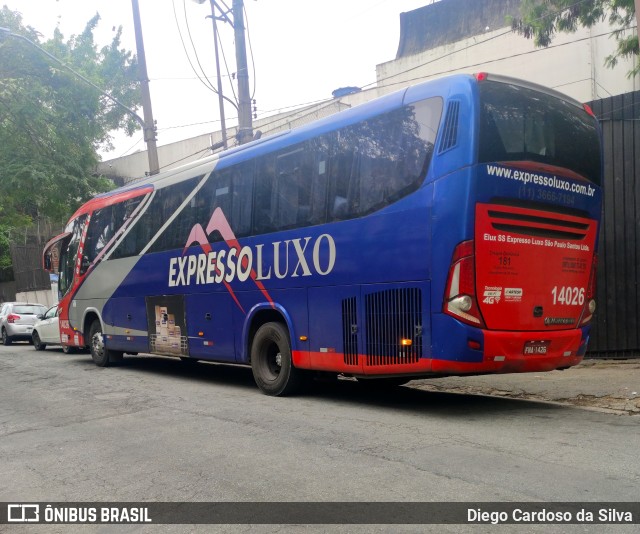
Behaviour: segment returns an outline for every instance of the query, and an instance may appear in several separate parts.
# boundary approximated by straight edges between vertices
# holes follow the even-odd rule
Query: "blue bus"
[[[315,373],[350,376],[366,384],[393,385],[422,377],[553,370],[577,365],[585,354],[595,302],[595,279],[603,165],[598,122],[589,108],[555,91],[523,81],[484,74],[457,75],[416,85],[290,131],[270,136],[101,195],[87,202],[71,218],[64,232],[45,245],[43,264],[59,272],[61,340],[68,347],[88,347],[97,366],[108,366],[127,354],[146,353],[251,366],[258,388],[270,396],[298,392]]]

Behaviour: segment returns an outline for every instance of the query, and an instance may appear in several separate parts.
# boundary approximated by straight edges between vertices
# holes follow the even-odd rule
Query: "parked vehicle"
[[[59,309],[57,304],[50,308],[43,314],[37,315],[38,319],[33,327],[32,338],[35,350],[44,350],[47,345],[61,345],[61,339],[59,325]]]
[[[0,334],[2,339],[2,343],[6,346],[11,345],[12,341],[22,340],[31,342],[33,327],[37,320],[37,316],[44,313],[47,309],[44,305],[36,303],[16,302],[6,302],[0,306]]]

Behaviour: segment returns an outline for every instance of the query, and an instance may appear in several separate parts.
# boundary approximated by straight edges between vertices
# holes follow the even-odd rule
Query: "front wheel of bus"
[[[89,333],[90,349],[92,358],[95,364],[100,367],[106,367],[119,360],[123,354],[107,349],[104,343],[104,338],[102,332],[101,322],[97,320],[92,323]]]
[[[275,396],[282,396],[293,393],[303,385],[305,377],[305,372],[294,367],[292,362],[291,349],[288,330],[283,324],[276,322],[270,322],[261,326],[256,333],[251,348],[251,365],[254,378],[257,385],[265,394]]]

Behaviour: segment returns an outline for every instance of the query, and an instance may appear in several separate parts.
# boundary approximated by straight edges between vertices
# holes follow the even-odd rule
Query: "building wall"
[[[604,67],[605,58],[615,51],[615,40],[610,37],[610,27],[604,22],[589,29],[582,28],[573,34],[559,34],[549,48],[535,48],[532,41],[512,32],[510,27],[503,27],[378,65],[377,76],[379,87],[397,88],[421,81],[456,73],[488,72],[520,78],[554,88],[584,102],[634,91],[640,88],[639,77],[628,79],[625,74],[634,66],[632,60],[622,60],[614,70]]]
[[[492,30],[506,26],[506,17],[511,16],[517,19],[520,15],[521,0],[444,0],[406,13],[400,13],[400,40],[396,59],[411,56],[426,50],[432,49],[484,33],[487,28]]]

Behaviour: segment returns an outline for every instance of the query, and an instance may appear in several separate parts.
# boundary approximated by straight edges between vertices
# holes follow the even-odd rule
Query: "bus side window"
[[[252,160],[241,164],[235,167],[233,173],[231,181],[233,194],[231,202],[231,216],[230,223],[237,238],[250,235],[252,226],[253,192],[254,175],[253,171],[254,165]]]
[[[358,168],[357,157],[354,151],[355,146],[346,128],[345,130],[334,133],[330,163],[329,190],[329,202],[328,206],[329,212],[328,220],[333,221],[344,220],[352,216],[351,204],[353,203],[353,198],[349,199],[350,191],[354,188],[350,185],[354,174],[354,170]]]
[[[279,155],[276,160],[276,172],[277,178],[274,202],[277,212],[276,225],[277,229],[293,228],[301,225],[307,221],[310,213],[309,201],[311,181],[309,165],[306,165],[311,156],[302,145]]]
[[[276,206],[273,202],[274,198],[275,172],[275,157],[270,154],[258,159],[255,186],[254,215],[253,219],[254,227],[254,234],[257,235],[270,232],[276,229]]]
[[[58,287],[60,296],[64,296],[73,284],[75,269],[77,262],[77,258],[78,250],[86,220],[87,215],[82,215],[74,220],[67,226],[66,231],[71,232],[71,235],[67,243],[62,246],[60,267],[59,270],[59,283]]]
[[[147,221],[149,228],[141,228],[137,236],[139,249],[143,250],[149,241],[154,238],[161,227],[169,220],[174,219],[171,223],[150,247],[149,252],[155,252],[173,249],[182,249],[188,240],[190,228],[196,223],[192,219],[193,212],[189,208],[192,198],[182,208],[179,214],[175,214],[203,177],[199,176],[161,189],[157,193],[145,216],[148,216]],[[178,222],[182,219],[184,223],[187,218],[186,227]],[[140,227],[141,219],[136,226]],[[185,227],[189,229],[185,234]]]
[[[113,218],[113,206],[109,206],[95,211],[92,215],[88,230],[84,248],[84,255],[87,260],[92,263],[115,234],[115,230]]]
[[[308,151],[316,156],[312,162],[309,170],[310,176],[310,190],[309,194],[310,210],[307,220],[305,222],[311,225],[321,224],[327,221],[327,199],[329,187],[329,140],[327,136],[322,136],[314,140],[308,142]]]

